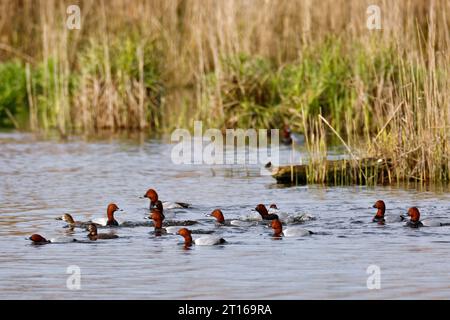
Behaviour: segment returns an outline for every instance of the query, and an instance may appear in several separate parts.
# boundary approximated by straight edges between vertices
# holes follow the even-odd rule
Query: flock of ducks
[[[213,234],[214,231],[191,230],[186,227],[198,224],[198,221],[190,220],[172,220],[166,219],[165,209],[190,208],[188,203],[177,202],[173,203],[160,201],[157,192],[153,189],[149,189],[143,197],[150,199],[150,214],[146,222],[126,222],[119,223],[113,215],[118,211],[122,211],[115,203],[108,204],[106,218],[96,219],[89,221],[77,221],[68,213],[56,219],[65,221],[70,229],[81,228],[88,232],[86,240],[81,240],[67,237],[61,238],[56,238],[48,240],[39,234],[34,234],[29,237],[33,244],[39,245],[53,243],[93,241],[120,238],[115,233],[99,233],[98,228],[105,228],[146,226],[153,227],[156,235],[171,234],[176,234],[184,237],[184,247],[188,248],[194,245],[218,245],[226,243],[225,239]],[[308,221],[315,220],[315,217],[309,214],[300,214],[294,215],[280,212],[275,204],[270,204],[269,209],[263,204],[258,204],[249,216],[233,220],[225,219],[223,213],[220,209],[215,209],[206,216],[215,218],[215,223],[220,226],[249,227],[262,223],[268,224],[272,228],[274,237],[302,237],[314,234],[313,232],[297,225]],[[372,206],[378,210],[371,221],[381,224],[406,221],[405,227],[418,228],[424,226],[442,226],[450,224],[437,221],[420,220],[420,213],[417,207],[411,207],[405,215],[393,216],[385,216],[386,208],[384,201],[379,200]],[[193,240],[192,233],[207,234]],[[288,225],[287,229],[282,225]]]

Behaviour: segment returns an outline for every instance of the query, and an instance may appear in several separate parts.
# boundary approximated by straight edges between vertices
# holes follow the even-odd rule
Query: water
[[[450,220],[450,198],[448,192],[385,187],[281,187],[269,176],[260,175],[259,171],[201,166],[173,166],[170,161],[171,146],[161,140],[131,139],[113,139],[87,142],[80,139],[72,139],[67,142],[37,139],[31,135],[4,133],[0,135],[0,235],[2,242],[0,253],[0,299],[178,299],[370,299],[374,298],[399,299],[419,298],[450,299],[450,227],[411,229],[403,227],[401,223],[382,226],[369,222],[375,213],[371,206],[377,199],[385,199],[389,214],[400,214],[413,205],[419,206],[423,216]],[[104,216],[108,202],[115,202],[126,211],[115,216],[125,220],[144,221],[148,204],[146,199],[139,199],[149,187],[156,187],[162,200],[189,201],[195,208],[176,213],[179,219],[196,219],[201,221],[199,228],[218,232],[230,243],[224,246],[183,248],[181,236],[171,235],[156,237],[148,227],[120,228],[116,231],[120,239],[87,243],[52,244],[43,246],[33,246],[25,238],[36,232],[47,237],[71,235],[83,240],[87,233],[77,228],[73,233],[53,218],[67,212],[81,221]],[[245,228],[218,228],[204,214],[217,207],[222,209],[226,218],[233,218],[248,214],[257,203],[269,204],[274,202],[286,212],[307,212],[318,218],[303,225],[318,234],[307,238],[274,240],[268,227],[260,226]],[[372,264],[381,269],[381,290],[368,290],[366,270]],[[68,278],[67,267],[77,265],[81,271],[81,290],[68,290],[66,283]]]

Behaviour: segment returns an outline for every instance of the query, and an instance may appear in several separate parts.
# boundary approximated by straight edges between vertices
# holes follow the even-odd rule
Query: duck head
[[[207,215],[209,216],[211,216],[217,219],[215,220],[219,223],[223,223],[225,221],[222,211],[220,209],[216,209],[214,210],[209,214]]]
[[[146,198],[150,199],[150,208],[153,208],[158,200],[158,196],[157,192],[153,189],[148,189],[146,193],[144,194],[144,198]]]
[[[413,222],[419,222],[420,218],[420,213],[418,208],[416,207],[412,207],[408,209],[407,215],[410,216],[410,221]]]
[[[114,217],[114,213],[117,211],[124,211],[120,209],[119,208],[116,204],[112,203],[110,203],[107,208],[107,212],[108,222],[110,222],[115,221]]]
[[[75,221],[71,215],[67,213],[62,216],[55,219],[58,220],[62,220],[69,224],[74,224],[75,222]]]
[[[157,209],[153,209],[151,213],[151,219],[153,220],[155,229],[161,229],[164,218],[163,214]]]
[[[280,237],[282,234],[282,225],[279,219],[278,218],[271,220],[271,226],[274,232],[274,236],[276,237]]]
[[[184,239],[185,248],[186,247],[190,247],[192,244],[192,239],[191,232],[189,229],[185,228],[180,228],[182,229],[178,230],[177,234],[183,237]]]

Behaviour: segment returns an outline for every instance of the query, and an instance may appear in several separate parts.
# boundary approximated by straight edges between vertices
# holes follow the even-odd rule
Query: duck
[[[283,229],[281,221],[277,218],[273,219],[272,218],[271,226],[274,232],[274,236],[277,237],[282,237],[280,236],[289,237],[300,237],[309,236],[313,234],[313,232],[309,230],[303,228],[297,227],[289,227],[284,230]]]
[[[271,203],[269,207],[268,212],[270,214],[276,214],[279,218],[282,221],[292,223],[296,223],[309,221],[316,220],[316,218],[312,215],[307,213],[294,215],[289,215],[288,213],[282,212],[280,211],[275,203]]]
[[[293,134],[288,124],[285,124],[282,130],[280,140],[282,144],[290,146],[294,143],[297,145],[300,145],[304,143],[304,137],[305,136],[294,133]]]
[[[150,200],[150,204],[149,209],[151,209],[155,206],[157,201],[159,200],[158,193],[153,188],[147,190],[143,197],[145,198],[149,198]],[[181,202],[172,202],[164,201],[162,203],[165,209],[174,209],[187,208],[191,207],[191,205],[187,203]]]
[[[307,214],[294,215],[290,215],[284,212],[280,212],[276,205],[277,204],[271,204],[271,214],[267,209],[264,204],[258,204],[254,210],[260,214],[260,218],[256,217],[256,220],[269,220],[278,219],[286,223],[302,223],[308,221],[314,220],[316,219],[313,215]],[[250,218],[255,218],[254,216]]]
[[[416,228],[423,227],[423,225],[421,221],[420,220],[420,213],[417,207],[412,207],[408,209],[407,215],[410,216],[410,220],[405,224],[405,226],[413,228]]]
[[[245,227],[250,226],[253,224],[251,222],[239,220],[233,220],[225,219],[223,214],[221,210],[219,209],[215,209],[210,213],[206,215],[212,217],[216,218],[216,224],[220,226],[228,226]]]
[[[382,200],[377,200],[373,206],[373,208],[377,208],[377,212],[373,218],[372,221],[380,224],[384,224],[386,222],[390,223],[403,221],[407,218],[406,217],[402,215],[396,216],[390,216],[386,217],[385,215],[386,207],[385,202]]]
[[[189,229],[185,228],[180,228],[182,229],[178,230],[177,235],[181,235],[184,239],[184,246],[186,247],[190,247],[194,244],[199,246],[203,246],[218,245],[226,243],[226,240],[220,237],[212,235],[207,236],[203,236],[197,239],[193,240],[191,235],[192,233]]]
[[[407,214],[410,218],[410,219],[405,225],[405,226],[413,228],[426,227],[435,227],[446,226],[450,225],[450,223],[447,223],[434,220],[430,220],[428,219],[420,221],[420,212],[418,208],[416,207],[411,207],[410,209],[409,207]]]
[[[163,224],[166,230],[170,230],[172,231],[167,233],[172,233],[177,231],[179,228],[176,227],[185,226],[190,226],[198,223],[197,221],[191,220],[180,221],[174,220],[165,220],[166,216],[166,214],[164,211],[163,203],[159,200],[155,201],[155,206],[151,210],[150,214],[149,219],[153,220],[152,216],[154,212],[158,212],[161,216]],[[173,215],[168,215],[171,216]],[[175,228],[170,228],[173,227]]]
[[[162,206],[160,211],[157,206],[151,211],[150,217],[153,221],[154,230],[156,234],[161,235],[159,234],[172,233],[176,233],[180,227],[171,227],[163,228],[163,222],[165,218],[165,217],[162,211]]]
[[[92,241],[95,241],[99,239],[114,239],[119,238],[119,236],[111,233],[100,233],[100,235],[97,231],[97,227],[95,224],[91,224],[88,226],[88,230],[89,232],[87,237]]]
[[[70,228],[74,228],[76,227],[85,229],[93,222],[87,221],[89,222],[75,221],[74,218],[69,214],[67,213],[58,218],[57,216],[56,220],[61,220],[67,223],[67,226]]]
[[[265,205],[263,204],[258,204],[255,208],[254,210],[258,213],[262,219],[263,220],[268,220],[279,219],[279,217],[277,214],[273,213],[269,213]]]
[[[152,214],[154,211],[158,211],[160,214],[163,220],[165,219],[164,211],[162,202],[159,200],[158,199],[155,203],[155,206],[151,209],[150,213],[150,217],[148,218],[152,219]]]
[[[124,211],[115,204],[114,203],[110,203],[107,208],[107,217],[105,218],[97,218],[92,220],[91,222],[99,226],[119,226],[119,222],[114,218],[114,213],[117,211]]]
[[[53,238],[49,240],[38,234],[32,234],[28,239],[32,241],[32,244],[39,245],[54,243],[64,243],[75,242],[78,240],[77,239],[69,237],[65,237]]]
[[[159,200],[158,199],[155,203],[154,207],[151,209],[150,209],[151,211],[156,209],[160,211],[164,218],[175,218],[175,214],[174,212],[170,212],[168,213],[164,211],[164,207],[162,202]],[[151,215],[149,218],[151,219]]]

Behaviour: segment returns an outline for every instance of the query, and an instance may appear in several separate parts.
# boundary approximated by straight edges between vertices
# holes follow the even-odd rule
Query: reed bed
[[[326,182],[327,145],[333,140],[344,145],[354,162],[367,158],[383,158],[393,163],[388,175],[389,182],[406,180],[420,182],[450,181],[450,69],[449,1],[444,0],[416,1],[412,0],[380,1],[382,30],[367,30],[366,11],[372,1],[358,0],[293,1],[265,0],[158,0],[110,1],[0,0],[0,77],[0,125],[42,131],[57,129],[62,135],[123,130],[167,132],[177,127],[191,127],[193,120],[203,120],[209,127],[226,128],[233,127],[278,128],[289,122],[293,130],[304,133],[310,157],[309,182]],[[81,9],[82,30],[70,30],[65,26],[67,5],[78,4]]]

